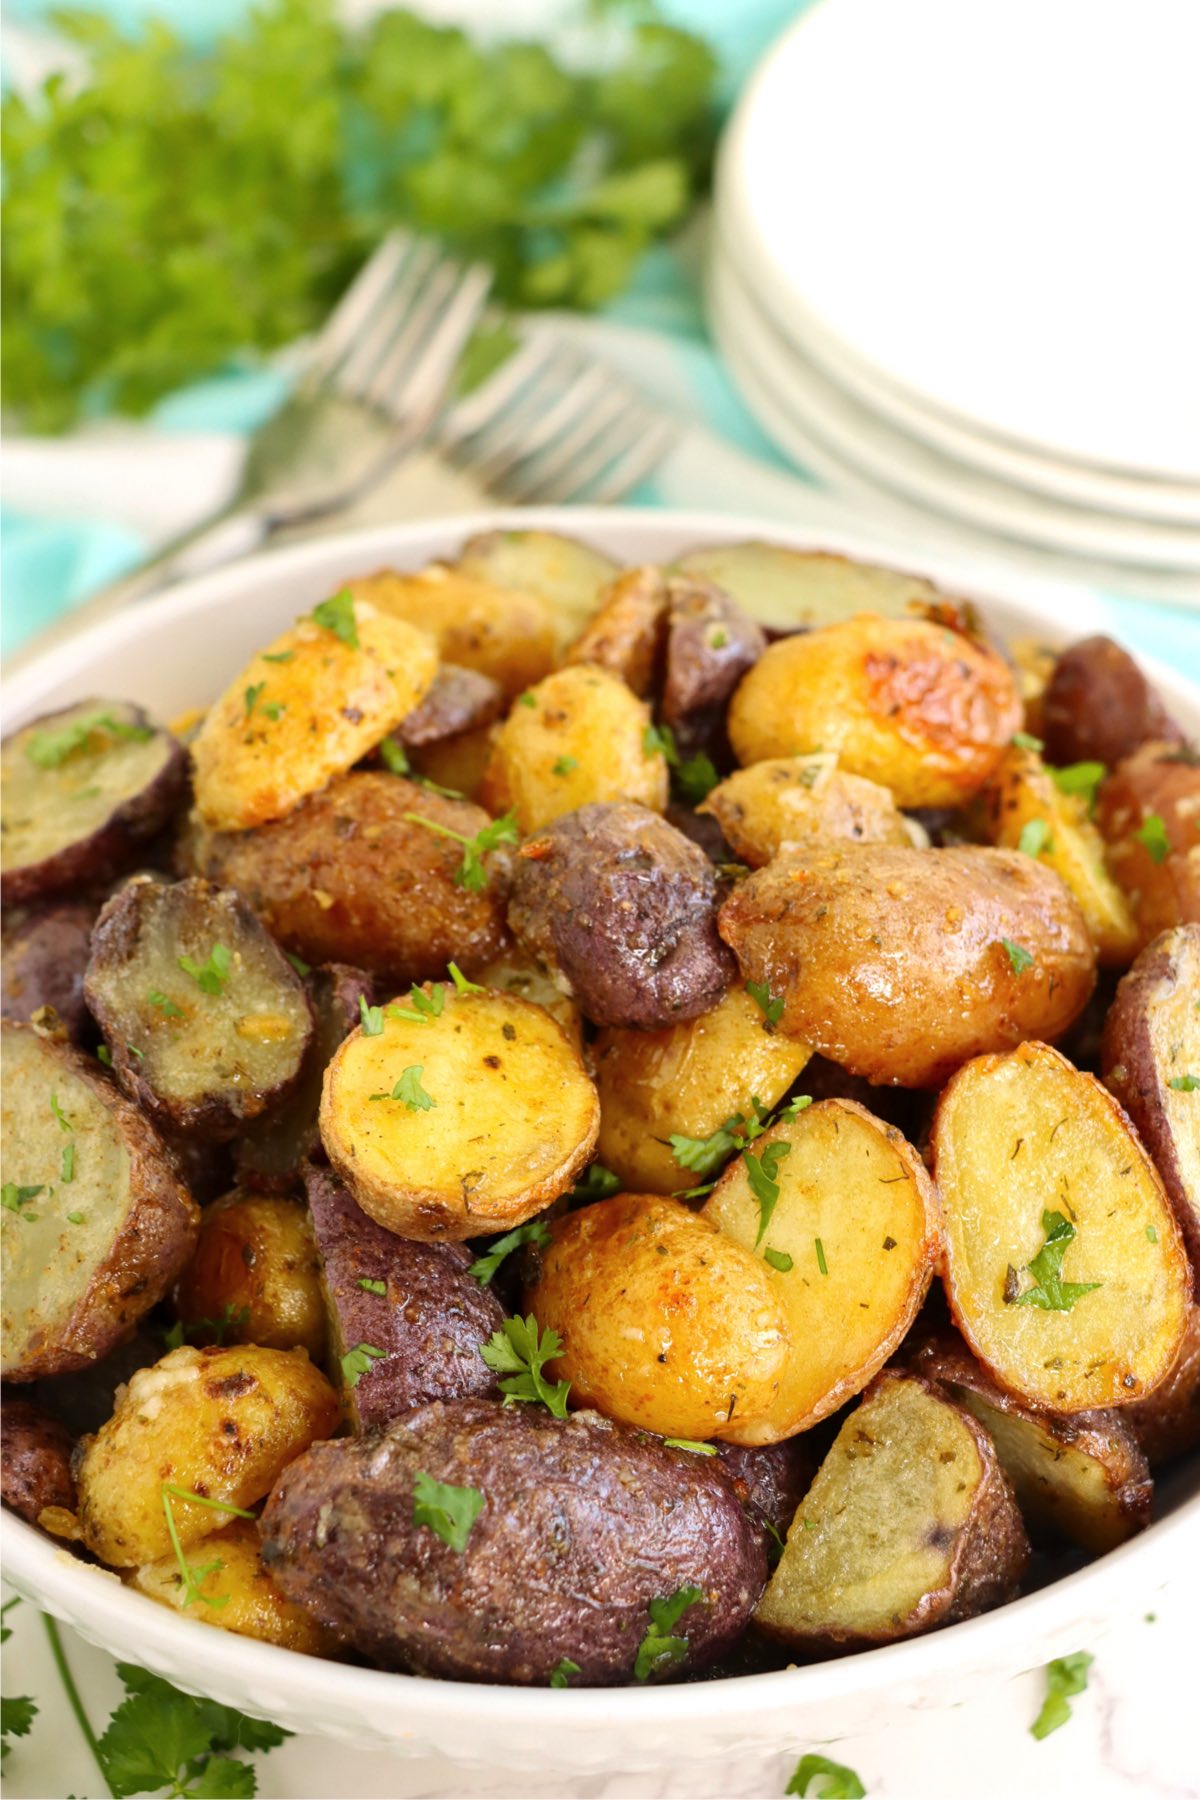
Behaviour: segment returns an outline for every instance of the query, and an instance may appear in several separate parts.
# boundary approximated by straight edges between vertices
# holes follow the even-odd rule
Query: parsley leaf
[[[471,838],[425,816],[409,812],[403,816],[407,821],[417,823],[436,834],[456,841],[464,847],[462,860],[454,878],[456,883],[471,892],[480,892],[488,885],[488,874],[482,856],[504,844],[516,844],[520,840],[515,814],[511,812],[491,822]]]
[[[701,1455],[712,1456],[718,1454],[716,1444],[681,1438],[665,1438],[663,1441],[666,1446]]]
[[[364,1343],[360,1343],[340,1357],[340,1364],[347,1387],[354,1388],[362,1376],[370,1371],[373,1363],[386,1355],[386,1351]]]
[[[598,1163],[591,1163],[569,1194],[571,1201],[589,1201],[608,1198],[621,1191],[621,1181],[613,1172]]]
[[[285,956],[296,972],[302,978],[308,976],[312,971],[312,966],[297,955],[289,951],[285,951]]]
[[[485,1503],[483,1492],[475,1488],[439,1483],[424,1472],[417,1472],[414,1486],[413,1523],[430,1527],[452,1549],[460,1554],[464,1551],[472,1528]]]
[[[1169,1079],[1168,1085],[1172,1090],[1185,1093],[1195,1091],[1200,1088],[1200,1077],[1190,1073]]]
[[[365,996],[360,994],[359,1003],[361,1030],[364,1037],[380,1036],[384,1030],[384,1013],[382,1007],[368,1005]]]
[[[649,1604],[650,1624],[637,1652],[633,1672],[635,1681],[644,1682],[653,1674],[666,1672],[684,1660],[688,1650],[688,1639],[671,1634],[684,1613],[702,1597],[702,1590],[694,1585],[687,1585],[677,1590],[673,1595],[652,1600]]]
[[[651,725],[643,732],[643,749],[646,756],[663,755],[672,773],[672,784],[677,797],[687,805],[694,807],[699,805],[719,782],[720,777],[710,757],[701,751],[689,759],[681,758],[673,731],[666,725],[657,726]]]
[[[1096,789],[1107,773],[1106,765],[1098,761],[1082,761],[1065,767],[1053,768],[1049,771],[1061,793],[1082,795],[1090,808],[1094,801]]]
[[[212,949],[205,964],[200,965],[190,956],[180,956],[177,960],[178,966],[195,980],[202,991],[212,996],[220,996],[228,979],[231,963],[231,954],[225,946],[216,943]]]
[[[1160,815],[1152,812],[1147,815],[1141,825],[1132,835],[1147,851],[1153,863],[1160,865],[1165,862],[1171,853],[1171,844],[1164,821]]]
[[[148,996],[149,1004],[159,1010],[165,1018],[183,1018],[185,1015],[182,1009],[177,1005],[164,993],[159,990],[152,990]]]
[[[35,732],[26,744],[26,756],[39,768],[50,770],[60,767],[75,753],[86,747],[93,753],[98,754],[112,748],[112,744],[90,742],[100,732],[120,741],[146,741],[154,735],[152,727],[128,724],[116,718],[111,712],[98,712],[61,729]]]
[[[353,595],[348,588],[344,588],[314,608],[311,617],[316,624],[332,633],[349,648],[357,650],[359,646]]]
[[[1030,1730],[1035,1738],[1041,1740],[1066,1723],[1071,1716],[1070,1699],[1086,1690],[1088,1679],[1088,1673],[1094,1659],[1090,1653],[1082,1652],[1052,1661],[1046,1668],[1046,1696],[1038,1715]]]
[[[380,760],[387,771],[399,777],[409,776],[411,772],[411,764],[403,745],[395,737],[387,737],[380,742],[379,749]]]
[[[549,1677],[549,1685],[553,1688],[565,1688],[569,1686],[569,1676],[581,1673],[580,1665],[569,1658],[563,1657],[559,1662]]]
[[[259,699],[265,688],[265,682],[260,682],[247,687],[244,691],[243,699],[246,719],[251,718]]]
[[[551,1386],[541,1373],[545,1364],[562,1353],[562,1340],[554,1330],[548,1329],[539,1337],[539,1329],[535,1316],[531,1314],[524,1318],[518,1316],[507,1320],[479,1350],[485,1364],[495,1373],[505,1376],[498,1384],[507,1404],[514,1402],[541,1403],[557,1418],[566,1418],[566,1401],[571,1385],[565,1380]]]
[[[812,1796],[814,1800],[865,1800],[866,1790],[857,1774],[851,1769],[820,1754],[809,1753],[801,1758],[784,1792],[788,1796]],[[814,1788],[813,1781],[821,1784]]]
[[[436,1107],[437,1103],[423,1088],[420,1080],[424,1065],[410,1065],[403,1070],[391,1093],[377,1093],[370,1096],[370,1101],[401,1101],[410,1112],[427,1111]]]
[[[379,1297],[386,1297],[388,1292],[387,1284],[385,1280],[373,1278],[357,1278],[356,1286],[363,1291]]]
[[[40,1709],[32,1698],[25,1696],[16,1697],[4,1696],[0,1700],[0,1758],[7,1756],[10,1749],[9,1738],[27,1736],[34,1718]]]
[[[828,1276],[828,1269],[822,1240],[816,1236],[814,1243],[816,1258],[819,1271],[823,1276]]]
[[[1021,831],[1017,847],[1020,852],[1031,857],[1036,857],[1043,851],[1050,851],[1052,847],[1050,827],[1046,819],[1038,817],[1027,821]]]
[[[648,756],[662,755],[672,767],[677,765],[679,759],[673,733],[669,727],[650,725],[644,729],[642,741],[644,754]]]
[[[1013,745],[1021,749],[1040,754],[1044,748],[1043,740],[1024,731],[1019,731],[1013,734],[1011,741]]]
[[[760,1155],[755,1155],[748,1149],[743,1150],[742,1157],[751,1189],[759,1204],[760,1220],[755,1242],[756,1249],[765,1235],[779,1197],[780,1190],[777,1175],[779,1163],[790,1153],[791,1145],[781,1140],[764,1147]]]
[[[790,1254],[776,1250],[768,1245],[763,1252],[764,1259],[770,1267],[781,1273],[788,1273],[794,1268],[794,1261]]]
[[[448,971],[452,979],[456,992],[460,994],[480,993],[487,992],[486,987],[468,980],[454,962],[449,962]]]
[[[566,754],[557,758],[552,767],[552,774],[558,777],[564,777],[579,767],[578,758]]]
[[[1032,955],[1026,948],[1010,939],[1005,937],[1000,940],[1007,954],[1013,973],[1019,975],[1032,965],[1034,959]]]
[[[470,1265],[467,1273],[483,1285],[488,1285],[504,1261],[513,1251],[530,1242],[543,1247],[551,1241],[551,1232],[543,1221],[535,1219],[517,1228],[494,1242],[486,1253]]]
[[[8,1181],[0,1189],[0,1206],[7,1210],[20,1214],[20,1209],[44,1191],[44,1184],[23,1186]],[[36,1221],[37,1215],[23,1214],[27,1220]]]
[[[116,1800],[168,1788],[172,1794],[206,1800],[254,1796],[257,1790],[254,1768],[227,1755],[231,1750],[268,1751],[292,1735],[277,1726],[246,1717],[232,1708],[184,1694],[160,1678],[132,1665],[117,1663],[117,1671],[126,1689],[126,1698],[115,1711],[98,1745],[98,1755],[108,1786]]]
[[[60,1174],[60,1179],[63,1184],[73,1182],[75,1175],[76,1145],[74,1139],[64,1146],[61,1153]]]
[[[58,1100],[56,1093],[52,1091],[50,1097],[50,1109],[54,1117],[63,1131],[69,1132],[73,1129],[70,1121],[64,1113]]]
[[[1077,1235],[1075,1226],[1059,1211],[1043,1211],[1042,1224],[1046,1239],[1042,1248],[1026,1267],[1037,1285],[1013,1297],[1009,1304],[1035,1306],[1043,1311],[1069,1312],[1078,1299],[1103,1285],[1099,1282],[1073,1283],[1061,1281],[1061,1267],[1067,1249]]]
[[[746,981],[745,991],[763,1012],[767,1029],[773,1029],[781,1017],[785,1007],[785,1001],[783,997],[772,996],[768,984]]]

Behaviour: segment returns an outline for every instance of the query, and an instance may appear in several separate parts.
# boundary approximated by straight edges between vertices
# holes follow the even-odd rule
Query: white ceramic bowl
[[[116,1656],[146,1666],[177,1684],[300,1731],[319,1731],[348,1742],[437,1751],[466,1765],[520,1766],[534,1759],[546,1776],[630,1775],[735,1755],[746,1760],[885,1725],[907,1710],[950,1707],[1014,1674],[1096,1641],[1106,1629],[1150,1608],[1180,1559],[1193,1554],[1200,1525],[1200,1465],[1164,1484],[1153,1527],[1084,1569],[993,1613],[906,1643],[778,1673],[649,1689],[541,1690],[452,1683],[388,1674],[304,1657],[187,1620],[124,1588],[113,1575],[82,1565],[29,1526],[6,1514],[2,1539],[5,1578],[22,1594]],[[128,696],[165,717],[211,698],[253,650],[350,573],[387,563],[412,568],[453,552],[475,530],[533,525],[578,534],[624,561],[667,560],[688,546],[765,534],[754,520],[631,511],[546,510],[393,527],[307,544],[245,562],[104,623],[26,666],[4,690],[5,728],[91,693]],[[1013,578],[1011,599],[975,594],[997,631],[1061,641],[1104,625],[1104,613],[1084,596]],[[1200,733],[1200,692],[1163,667],[1152,670],[1173,712]],[[868,541],[824,535],[819,546],[866,556],[876,554]],[[936,578],[959,583],[961,570],[931,556],[921,566]],[[772,530],[775,539],[806,547],[802,534]]]

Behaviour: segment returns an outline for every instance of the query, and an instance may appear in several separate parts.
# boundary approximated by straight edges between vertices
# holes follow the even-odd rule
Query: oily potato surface
[[[763,759],[729,775],[710,792],[698,812],[714,817],[735,857],[752,868],[762,867],[781,851],[829,840],[911,846],[912,838],[906,821],[886,787],[840,770],[836,753],[822,752],[812,755]]]
[[[1096,822],[1106,843],[1109,869],[1128,897],[1144,946],[1161,931],[1182,923],[1200,922],[1200,753],[1192,747],[1162,742],[1145,744],[1113,769],[1101,784],[1097,798]]]
[[[889,787],[899,807],[959,806],[985,781],[1022,718],[1021,704],[1007,663],[975,640],[928,621],[890,619],[862,613],[849,620],[783,639],[772,645],[745,676],[733,696],[727,718],[730,741],[740,764],[822,750],[837,752],[841,769]]]
[[[718,929],[736,954],[742,973],[785,1000],[780,1027],[854,1073],[876,1083],[918,1087],[937,1086],[973,1054],[1009,1047],[1032,1035],[1055,1036],[1067,1027],[1087,1003],[1095,980],[1095,956],[1079,906],[1058,876],[1020,853],[971,847],[926,851],[887,845],[833,845],[783,855],[739,884],[721,908]]]
[[[1106,636],[1095,635],[1069,645],[1057,658],[1041,696],[1040,727],[1048,760],[1058,766],[1096,760],[1111,768],[1149,741],[1180,742],[1183,735],[1165,710],[1156,691],[1130,653]]]
[[[472,576],[437,563],[413,575],[387,570],[353,578],[346,584],[357,602],[366,602],[388,619],[433,635],[441,661],[481,673],[497,683],[509,699],[546,674],[554,662],[555,638],[553,620],[544,604],[535,595]]]
[[[414,1017],[404,1002],[383,1009],[377,1031],[358,1030],[343,1043],[326,1072],[320,1115],[321,1135],[328,1156],[365,1212],[385,1228],[422,1241],[459,1240],[507,1230],[536,1214],[570,1186],[591,1156],[599,1126],[599,1102],[575,1048],[556,1021],[537,1004],[498,991],[445,993],[437,1017]]]
[[[322,1362],[325,1346],[325,1321],[318,1254],[307,1209],[293,1198],[251,1190],[236,1189],[204,1209],[196,1248],[174,1291],[174,1305],[190,1342],[258,1345],[283,1350],[303,1348],[317,1366]]]
[[[377,612],[367,604],[350,604],[340,631],[318,623],[314,615],[300,620],[247,665],[208,712],[191,747],[196,805],[203,824],[215,830],[244,831],[281,818],[356,762],[405,719],[432,685],[438,664],[437,647],[428,632]]]
[[[0,1499],[27,1522],[36,1523],[43,1509],[55,1508],[73,1512],[76,1500],[75,1485],[71,1470],[73,1440],[66,1426],[44,1407],[32,1399],[10,1391],[4,1394],[0,1415]]]
[[[205,1570],[194,1597],[189,1597],[174,1553],[134,1569],[126,1578],[133,1589],[192,1620],[304,1654],[336,1656],[337,1645],[304,1608],[285,1599],[261,1559],[257,1527],[253,1521],[234,1519],[229,1525],[189,1544],[188,1561],[193,1570]]]
[[[943,1209],[945,1289],[954,1319],[971,1348],[1001,1384],[1033,1405],[1069,1414],[1128,1403],[1152,1391],[1171,1368],[1184,1333],[1192,1280],[1178,1227],[1159,1177],[1122,1111],[1101,1084],[1044,1044],[1028,1042],[1006,1055],[978,1057],[963,1068],[941,1095],[932,1133],[933,1166]]]

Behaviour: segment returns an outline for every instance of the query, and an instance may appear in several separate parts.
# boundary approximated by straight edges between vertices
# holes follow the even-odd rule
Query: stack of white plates
[[[822,0],[778,41],[746,90],[720,150],[710,300],[713,331],[743,395],[778,445],[827,485],[887,521],[1138,593],[1200,603],[1200,104],[1200,4],[1186,0]]]

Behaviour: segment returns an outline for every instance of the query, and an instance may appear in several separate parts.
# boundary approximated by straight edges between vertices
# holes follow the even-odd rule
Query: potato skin
[[[578,1210],[550,1224],[552,1242],[540,1250],[538,1278],[525,1294],[525,1310],[562,1337],[565,1349],[553,1364],[555,1377],[569,1379],[577,1403],[594,1406],[618,1421],[671,1437],[744,1441],[742,1433],[772,1409],[784,1364],[797,1351],[766,1265],[678,1201],[655,1195],[621,1194]]]
[[[258,1345],[283,1350],[303,1348],[316,1365],[323,1361],[326,1335],[319,1262],[311,1222],[304,1206],[291,1198],[237,1189],[204,1209],[196,1249],[173,1292],[177,1316],[188,1326],[188,1342]],[[220,1337],[205,1329],[204,1321],[220,1321]]]
[[[71,1473],[72,1439],[65,1425],[34,1400],[6,1392],[0,1411],[0,1499],[20,1516],[35,1525],[42,1510],[52,1507],[73,1511],[76,1503],[75,1484]]]
[[[580,1665],[571,1685],[598,1686],[628,1681],[648,1625],[649,1602],[695,1584],[703,1596],[679,1621],[690,1651],[674,1673],[694,1672],[715,1660],[742,1632],[766,1575],[760,1534],[713,1460],[674,1450],[589,1412],[558,1420],[540,1407],[466,1399],[423,1407],[372,1438],[318,1445],[282,1472],[260,1521],[264,1560],[283,1591],[374,1662],[453,1678],[544,1685],[563,1657]],[[461,1555],[413,1518],[413,1488],[418,1471],[449,1485],[475,1487],[486,1499]]]
[[[697,811],[715,818],[735,858],[753,868],[762,867],[783,850],[827,839],[911,846],[912,836],[888,789],[838,769],[836,756],[827,752],[814,755],[765,759],[729,775],[711,792]]]
[[[1109,870],[1128,897],[1138,924],[1143,947],[1161,931],[1182,923],[1200,922],[1200,752],[1188,747],[1149,742],[1119,764],[1101,784],[1097,798],[1096,821],[1107,844]],[[1169,853],[1159,862],[1138,835],[1152,815],[1161,820]]]
[[[338,1645],[303,1608],[285,1600],[261,1559],[257,1527],[253,1522],[234,1519],[229,1525],[191,1543],[188,1558],[194,1568],[218,1563],[199,1583],[200,1593],[218,1605],[184,1601],[182,1577],[174,1554],[138,1567],[128,1576],[129,1586],[188,1618],[302,1654],[334,1656]]]
[[[498,683],[508,699],[543,677],[552,666],[555,644],[553,619],[543,602],[531,593],[504,587],[444,565],[434,563],[418,573],[408,574],[386,569],[352,578],[345,584],[358,600],[366,600],[391,619],[402,620],[434,635],[441,660],[481,673]]]
[[[977,641],[926,621],[889,619],[870,613],[775,642],[742,680],[731,701],[727,718],[730,741],[741,764],[822,749],[837,752],[840,768],[890,788],[898,806],[961,805],[987,779],[1004,746],[1022,723],[1022,707],[1007,663]]]
[[[1168,1463],[1200,1446],[1200,1301],[1191,1306],[1180,1349],[1167,1376],[1152,1392],[1123,1409],[1122,1416],[1130,1425],[1152,1469]]]
[[[1200,999],[1200,923],[1188,923],[1159,935],[1143,950],[1119,986],[1103,1028],[1100,1064],[1103,1081],[1132,1119],[1155,1164],[1170,1197],[1193,1267],[1200,1270],[1200,1109],[1197,1092],[1172,1089],[1169,1082],[1200,1074],[1200,1020],[1195,1003]]]
[[[172,1545],[161,1498],[164,1483],[247,1509],[266,1495],[282,1470],[315,1440],[330,1436],[340,1422],[336,1393],[302,1351],[287,1352],[253,1346],[200,1349],[185,1345],[136,1373],[119,1397],[115,1413],[95,1436],[83,1440],[76,1464],[82,1541],[101,1562],[118,1569],[138,1566],[172,1554]],[[229,1525],[210,1507],[172,1495],[171,1504],[180,1541],[184,1547]]]
[[[1162,705],[1161,699],[1132,656],[1110,638],[1098,634],[1073,643],[1058,656],[1041,697],[1040,726],[1048,762],[1061,766],[1083,761],[1100,761],[1110,768],[1151,740],[1180,743],[1184,736]]]
[[[755,664],[768,645],[764,630],[723,589],[699,575],[670,577],[667,584],[669,610],[660,712],[663,723],[673,731],[680,754],[688,757],[704,747],[722,724],[727,703],[742,676]]]
[[[640,699],[647,699],[658,686],[665,645],[668,607],[668,585],[661,570],[650,564],[623,570],[598,596],[598,608],[564,653],[563,664],[588,664],[601,667],[618,676]]]
[[[1058,877],[1020,853],[971,847],[925,851],[889,846],[844,845],[781,856],[737,886],[721,908],[718,929],[737,956],[743,977],[764,983],[786,1003],[779,1027],[870,1082],[915,1087],[937,1086],[969,1058],[987,1049],[1005,1049],[1033,1035],[1054,1036],[1064,1031],[1085,1005],[1095,982],[1095,955],[1078,904]],[[1017,973],[1004,939],[1031,955],[1034,962]]]
[[[504,708],[504,695],[499,683],[479,671],[445,663],[438,669],[431,686],[417,706],[401,722],[394,734],[406,748],[425,747],[470,730],[488,726],[500,716]]]
[[[733,971],[732,959],[717,936],[714,914],[717,889],[715,872],[700,850],[651,811],[628,803],[581,807],[524,844],[517,860],[508,915],[511,928],[528,950],[547,964],[594,1024],[659,1029],[709,1010],[719,1000]]]
[[[194,851],[196,866],[209,877],[238,889],[280,943],[310,963],[350,962],[400,987],[443,974],[451,958],[469,975],[505,947],[503,862],[490,855],[488,885],[476,895],[454,881],[462,859],[462,846],[404,817],[413,812],[470,838],[491,821],[488,815],[470,803],[449,800],[406,780],[381,772],[356,772],[338,779],[282,820],[252,833],[199,836]]]
[[[506,1314],[494,1292],[467,1274],[474,1255],[461,1244],[425,1244],[395,1235],[366,1216],[330,1169],[312,1166],[307,1173],[307,1195],[321,1260],[328,1307],[331,1363],[364,1341],[383,1353],[353,1385],[343,1384],[343,1405],[355,1431],[371,1430],[431,1401],[495,1393],[495,1378],[479,1351],[502,1325]],[[362,1288],[363,1280],[386,1286],[383,1296]]]
[[[810,1485],[815,1471],[815,1462],[811,1445],[803,1435],[772,1444],[747,1446],[722,1441],[716,1446],[719,1467],[732,1484],[751,1517],[762,1525],[768,1545],[768,1561],[776,1538],[786,1538],[797,1509]]]
[[[24,1023],[45,1008],[51,1008],[72,1042],[81,1044],[93,1028],[83,995],[83,981],[89,955],[90,936],[97,908],[84,902],[68,901],[48,904],[13,922],[6,920],[0,964],[0,1015]]]

